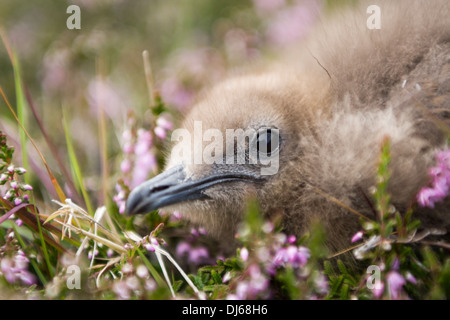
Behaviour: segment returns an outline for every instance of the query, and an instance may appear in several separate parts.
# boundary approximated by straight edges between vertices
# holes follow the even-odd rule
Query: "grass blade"
[[[163,286],[167,285],[166,283],[161,277],[158,272],[155,268],[150,262],[147,258],[137,246],[135,246],[136,251],[141,258],[145,265],[148,269],[154,278],[158,285],[159,286]]]
[[[66,118],[63,111],[63,125],[66,141],[68,152],[71,167],[74,175],[76,187],[80,190],[87,208],[88,213],[93,217],[93,208],[88,194],[84,186],[83,177],[81,171],[74,149],[72,142],[70,138],[70,134]]]
[[[52,264],[50,263],[50,259],[46,243],[42,229],[42,224],[39,218],[39,216],[40,215],[36,214],[36,221],[38,228],[40,238],[41,242],[42,251],[44,255],[45,260],[47,265],[47,268],[49,272],[51,278],[53,278],[54,274],[52,268]]]
[[[56,191],[61,201],[64,202],[66,198],[66,197],[62,189],[56,179],[42,154],[36,144],[27,131],[19,119],[17,115],[8,100],[1,86],[0,87],[0,93],[2,96],[9,109],[20,126],[22,130],[23,130],[34,147],[38,153],[45,166],[47,170],[47,172]]]
[[[13,52],[13,59],[12,63],[14,74],[15,87],[16,95],[16,99],[17,115],[21,124],[26,127],[27,126],[26,117],[26,103],[22,83],[21,77],[20,66],[15,52]],[[20,141],[22,152],[22,165],[25,169],[29,169],[28,165],[27,142],[27,136],[23,130],[20,130]],[[29,184],[29,175],[25,175],[24,178],[26,183]]]

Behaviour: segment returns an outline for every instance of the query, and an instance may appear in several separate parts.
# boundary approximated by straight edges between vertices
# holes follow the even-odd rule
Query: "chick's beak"
[[[192,183],[187,182],[185,173],[182,165],[180,165],[170,169],[143,183],[134,189],[130,194],[127,201],[126,209],[127,215],[132,215],[142,213],[146,213],[157,209],[166,206],[183,201],[190,200],[199,199],[203,197],[201,188],[193,188]]]
[[[131,215],[142,213],[147,213],[154,210],[174,204],[187,201],[207,199],[210,197],[204,193],[209,188],[217,184],[228,182],[237,181],[258,182],[258,177],[248,172],[234,172],[220,170],[219,172],[215,172],[198,179],[187,178],[183,165],[178,165],[167,170],[155,177],[143,183],[134,189],[130,194],[127,201],[126,214]]]

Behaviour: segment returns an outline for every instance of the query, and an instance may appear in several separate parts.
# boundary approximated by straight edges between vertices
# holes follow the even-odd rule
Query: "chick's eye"
[[[269,155],[278,151],[279,145],[279,134],[278,129],[270,128],[263,128],[258,131],[257,138],[257,146],[258,154]]]

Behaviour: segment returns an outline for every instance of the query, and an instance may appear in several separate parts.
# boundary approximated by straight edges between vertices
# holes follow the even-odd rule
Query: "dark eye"
[[[263,128],[258,131],[257,136],[257,146],[258,154],[263,155],[270,155],[278,151],[279,147],[279,134],[278,129],[270,128]]]

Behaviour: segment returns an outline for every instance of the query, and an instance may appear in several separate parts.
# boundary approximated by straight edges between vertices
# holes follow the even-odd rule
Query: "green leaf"
[[[222,279],[218,273],[216,272],[218,271],[212,270],[211,272],[211,276],[215,283],[216,284],[222,284]]]
[[[343,300],[348,300],[350,296],[349,291],[349,287],[348,285],[344,283],[342,286],[340,293],[340,299]]]
[[[338,295],[339,290],[344,281],[344,277],[345,276],[341,275],[336,278],[336,279],[331,285],[330,294],[331,296],[335,296]]]
[[[338,267],[340,271],[343,275],[348,275],[348,271],[343,262],[339,259],[337,262]]]
[[[183,284],[184,282],[181,280],[175,280],[177,281],[173,281],[173,285],[172,285],[174,292],[178,292]]]
[[[330,279],[333,278],[335,278],[335,272],[333,267],[331,263],[327,260],[328,261],[324,261],[324,273],[330,277]]]

